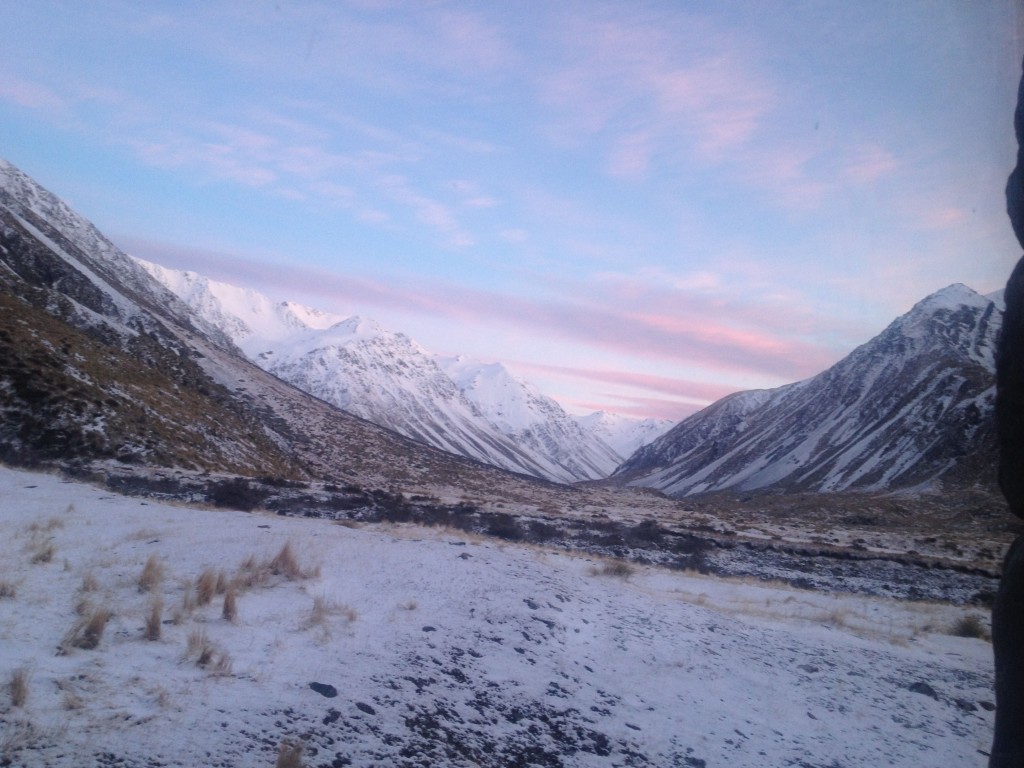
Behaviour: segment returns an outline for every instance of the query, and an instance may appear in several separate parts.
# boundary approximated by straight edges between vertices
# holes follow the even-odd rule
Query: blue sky
[[[863,2],[304,2],[284,0],[92,3],[0,0],[0,154],[63,197],[130,253],[341,313],[367,315],[437,351],[502,361],[578,414],[597,409],[678,418],[733,390],[779,385],[813,375],[839,359],[930,292],[959,281],[985,293],[1001,288],[1019,251],[1006,220],[1002,190],[1015,156],[1012,116],[1022,53],[1020,8],[1015,0]]]

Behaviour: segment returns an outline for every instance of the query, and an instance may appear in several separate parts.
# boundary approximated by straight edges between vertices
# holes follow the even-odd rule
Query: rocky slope
[[[943,485],[988,485],[994,482],[995,442],[991,417],[994,395],[994,348],[1002,313],[997,304],[958,283],[927,297],[877,336],[826,371],[810,379],[773,390],[734,393],[689,418],[635,454],[614,473],[617,480],[681,496],[728,489],[743,491],[759,489],[802,491],[878,490]]]
[[[278,380],[246,360],[225,333],[199,317],[67,205],[6,162],[0,160],[0,459],[23,464],[110,462],[279,477],[313,476],[375,487],[415,487],[429,479],[432,487],[451,485],[468,490],[501,486],[513,493],[527,481],[413,441],[341,411]]]

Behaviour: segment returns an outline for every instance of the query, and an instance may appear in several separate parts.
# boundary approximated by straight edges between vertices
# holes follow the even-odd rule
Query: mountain
[[[276,376],[344,410],[426,444],[513,471],[562,482],[605,478],[626,456],[608,447],[599,436],[582,429],[558,404],[497,364],[483,364],[464,357],[445,358],[433,355],[404,334],[393,332],[364,317],[345,318],[289,302],[276,302],[254,291],[212,280],[193,272],[177,271],[139,260],[141,266],[183,301],[207,323],[220,329],[254,362]]]
[[[511,494],[535,488],[534,482],[427,446],[342,411],[274,377],[246,359],[225,332],[196,313],[62,201],[7,162],[0,160],[0,460],[27,465],[105,464],[287,478],[320,478],[372,488],[458,487],[462,492],[487,493],[499,487]],[[286,307],[282,322],[307,327],[333,321],[299,307]]]
[[[696,413],[632,456],[614,473],[616,480],[681,496],[721,490],[860,491],[994,483],[995,439],[991,417],[994,400],[994,348],[1003,313],[996,303],[957,283],[925,298],[878,335],[826,371],[810,379],[775,389],[735,393]]]
[[[577,417],[576,422],[585,430],[595,435],[622,457],[629,457],[643,446],[649,443],[669,430],[677,422],[667,419],[635,419],[604,411],[599,411],[588,415]]]

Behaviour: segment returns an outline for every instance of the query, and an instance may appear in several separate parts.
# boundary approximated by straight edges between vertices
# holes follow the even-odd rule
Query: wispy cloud
[[[45,85],[22,78],[13,73],[5,72],[0,77],[0,99],[10,102],[22,107],[41,110],[57,110],[65,108],[67,104],[67,100]]]

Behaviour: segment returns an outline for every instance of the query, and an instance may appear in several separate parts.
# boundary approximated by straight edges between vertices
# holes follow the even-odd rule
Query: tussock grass
[[[79,589],[82,592],[89,593],[98,591],[99,587],[99,583],[97,578],[93,572],[89,571],[83,576],[82,583]]]
[[[275,768],[303,768],[302,753],[304,749],[304,744],[300,741],[293,741],[285,739],[280,742]]]
[[[61,644],[60,649],[62,654],[68,653],[74,648],[89,650],[95,649],[99,646],[107,624],[112,615],[110,610],[102,607],[98,608],[87,607],[83,609],[83,617],[69,630]]]
[[[162,621],[163,601],[158,595],[152,601],[150,605],[150,611],[147,616],[144,633],[145,639],[149,641],[157,641],[161,639],[162,631]]]
[[[10,697],[11,706],[17,708],[23,707],[27,701],[29,689],[28,682],[28,669],[25,667],[21,667],[12,671],[8,685],[8,689]]]
[[[206,670],[216,676],[229,676],[232,672],[232,659],[228,653],[218,648],[207,636],[204,630],[200,628],[192,631],[188,636],[184,660],[194,659],[197,666]]]
[[[45,542],[36,545],[32,551],[30,563],[35,564],[42,564],[51,562],[55,554],[55,545],[51,542]]]
[[[229,622],[234,623],[237,619],[237,604],[236,589],[233,584],[228,586],[224,593],[224,597],[222,609],[222,618]]]
[[[950,629],[949,634],[959,637],[989,640],[990,636],[988,631],[982,618],[976,614],[968,614],[958,619]]]
[[[164,576],[164,566],[156,554],[151,554],[147,560],[137,580],[137,585],[140,592],[151,592],[157,589],[163,580]]]
[[[323,595],[314,596],[312,609],[305,625],[308,628],[327,625],[331,616],[341,616],[347,624],[354,623],[358,618],[358,612],[347,604],[334,602]]]
[[[320,577],[320,567],[304,567],[296,556],[292,542],[287,540],[275,556],[266,560],[260,560],[254,555],[248,556],[240,565],[232,582],[240,589],[246,589],[268,584],[273,577],[283,578],[290,581],[314,579]]]
[[[195,585],[196,605],[203,606],[210,604],[216,592],[217,582],[217,574],[211,567],[203,570],[197,579]]]
[[[195,607],[191,582],[186,580],[183,584],[182,598],[179,606],[175,608],[171,616],[172,622],[176,625],[182,624],[191,614]]]
[[[593,567],[589,570],[590,574],[596,576],[609,576],[623,579],[627,579],[635,573],[635,569],[626,562],[619,560],[614,560]]]

